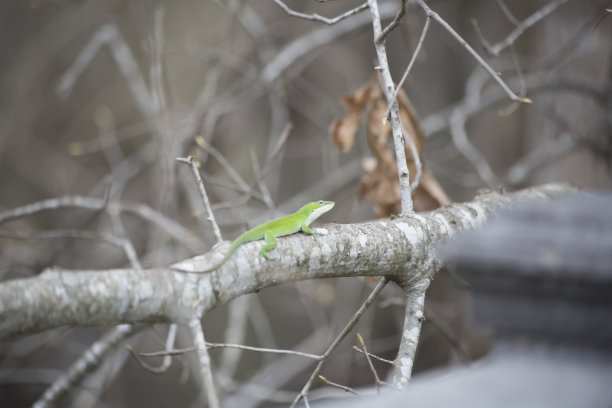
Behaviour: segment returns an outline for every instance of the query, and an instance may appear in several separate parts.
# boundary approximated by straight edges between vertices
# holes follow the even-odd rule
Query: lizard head
[[[332,201],[326,201],[320,200],[313,202],[309,203],[302,207],[299,212],[305,216],[305,222],[307,226],[313,222],[323,214],[331,210],[336,204]]]

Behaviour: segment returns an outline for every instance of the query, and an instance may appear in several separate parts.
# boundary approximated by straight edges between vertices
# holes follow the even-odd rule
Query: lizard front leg
[[[311,229],[304,223],[302,223],[301,226],[301,230],[305,233],[311,235],[317,235],[317,232]]]
[[[273,234],[269,231],[265,231],[264,234],[264,238],[266,242],[266,244],[264,244],[260,250],[261,255],[264,256],[267,260],[271,260],[271,258],[267,251],[270,250],[274,249],[277,245],[277,243],[276,239]]]

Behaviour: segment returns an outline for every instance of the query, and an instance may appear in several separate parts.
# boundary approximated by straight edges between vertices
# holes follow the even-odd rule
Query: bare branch
[[[5,211],[0,213],[0,224],[8,222],[16,219],[28,217],[42,212],[64,208],[79,208],[97,211],[104,209],[112,213],[118,213],[125,212],[134,214],[150,222],[156,224],[178,240],[193,248],[200,246],[203,243],[189,231],[179,224],[153,209],[147,205],[127,202],[107,203],[105,198],[99,198],[80,196],[63,196],[65,197],[52,198],[29,204]]]
[[[138,67],[138,63],[117,27],[115,23],[107,23],[96,32],[90,41],[67,71],[63,74],[57,84],[57,93],[61,96],[65,97],[70,94],[77,80],[82,74],[97,54],[102,46],[107,45],[116,63],[127,83],[129,89],[133,96],[137,106],[146,117],[151,117],[159,112],[159,106],[156,99],[151,94]]]
[[[335,25],[315,30],[303,36],[298,38],[284,47],[274,58],[269,61],[262,71],[261,77],[265,83],[271,83],[279,77],[290,66],[307,54],[332,41],[371,22],[371,19],[365,14],[360,14],[353,18],[344,20]],[[391,3],[383,3],[380,9],[380,15],[382,19],[395,14],[395,5]]]
[[[458,150],[475,168],[482,179],[492,188],[499,186],[499,180],[486,160],[468,139],[466,130],[467,112],[470,107],[477,106],[479,103],[481,89],[486,80],[486,75],[481,71],[474,71],[468,80],[466,85],[465,100],[465,105],[461,105],[454,109],[450,117],[449,121],[452,139],[455,146]]]
[[[203,182],[199,173],[198,164],[197,160],[190,156],[186,158],[177,158],[177,161],[190,165],[193,174],[196,180],[202,200],[208,215],[207,218],[211,225],[217,240],[217,242],[221,242],[223,239],[212,210],[208,198],[206,191],[204,187]]]
[[[332,25],[344,19],[365,10],[368,6],[367,2],[363,4],[352,9],[347,11],[344,13],[333,18],[329,18],[321,16],[315,13],[313,14],[307,14],[295,11],[290,8],[281,0],[273,0],[276,4],[280,6],[288,15],[312,21],[316,21],[326,23],[324,24]]]
[[[452,37],[456,39],[477,61],[503,89],[511,100],[526,103],[531,103],[532,101],[528,98],[522,98],[516,95],[491,67],[480,56],[450,25],[435,12],[428,7],[423,0],[416,0],[418,4],[422,7],[428,17],[430,17],[437,21],[442,27],[450,33]]]
[[[231,348],[249,351],[262,352],[260,353],[283,354],[298,356],[316,360],[320,360],[321,356],[313,354],[290,350],[265,348],[249,346],[239,344],[215,343],[206,342],[206,345],[209,350],[219,348]],[[141,357],[150,357],[169,356],[180,355],[195,350],[195,348],[191,348],[166,350],[155,352],[149,352],[147,353],[143,352],[137,354]]]
[[[273,209],[276,207],[273,201],[269,190],[266,184],[263,180],[263,177],[261,169],[259,165],[257,154],[252,147],[250,150],[251,161],[253,172],[259,188],[265,201],[268,208]]]
[[[508,19],[510,22],[516,26],[517,26],[521,23],[520,22],[511,12],[503,0],[497,0],[497,2],[504,14]]]
[[[275,349],[256,347],[241,345],[237,344],[215,343],[210,343],[206,342],[208,349],[221,348],[234,348],[244,350],[260,352],[264,353],[281,354],[285,354],[292,355],[309,358],[311,359],[320,360],[321,356],[316,355],[297,351],[280,349]]]
[[[432,324],[442,335],[449,343],[459,358],[460,361],[465,363],[469,361],[469,353],[464,345],[453,331],[446,322],[437,315],[431,308],[425,306],[425,316],[426,320]]]
[[[363,353],[368,363],[370,369],[375,379],[375,386],[376,384],[377,393],[380,393],[380,386],[387,386],[391,388],[396,388],[393,386],[385,382],[380,379],[370,357],[370,353],[368,353],[367,348],[365,342],[362,337],[359,333],[357,333],[358,341],[361,347]]]
[[[428,16],[426,19],[424,26],[416,47],[414,51],[410,61],[401,79],[399,82],[393,95],[393,99],[396,99],[399,92],[412,68],[421,49],[430,24],[431,18]]]
[[[395,363],[391,360],[388,360],[371,353],[367,352],[368,356],[377,360],[388,364],[392,365]],[[353,346],[353,349],[356,351],[360,353],[364,353],[364,351],[356,346]]]
[[[53,383],[33,405],[34,408],[40,408],[56,406],[59,398],[82,381],[84,377],[100,364],[108,353],[121,341],[126,338],[134,332],[134,327],[125,323],[116,327],[108,332],[97,341],[92,344],[71,366],[65,373],[56,379]]]
[[[390,122],[392,130],[393,138],[400,188],[402,215],[406,215],[414,213],[409,177],[409,172],[405,152],[404,136],[402,132],[397,99],[393,97],[395,92],[395,87],[391,75],[387,59],[385,44],[374,41],[379,65],[378,65],[382,78],[383,84],[382,88],[386,98],[387,104],[390,114]],[[381,23],[377,0],[368,0],[372,17],[374,36],[375,39],[380,37],[382,33]]]
[[[390,24],[386,27],[383,30],[380,34],[376,39],[376,43],[380,45],[384,44],[387,38],[394,29],[398,26],[405,15],[407,10],[407,6],[408,0],[402,0],[402,3],[400,9]]]
[[[513,44],[519,36],[523,34],[523,32],[538,22],[561,6],[569,2],[571,0],[554,0],[534,13],[524,20],[504,39],[491,47],[489,51],[494,55],[499,55],[501,51]]]
[[[364,398],[353,389],[353,388],[346,386],[341,385],[330,381],[322,375],[318,375],[319,379],[326,384],[331,386],[353,394],[359,397],[360,397]]]
[[[205,151],[209,153],[221,164],[228,174],[235,182],[240,188],[243,192],[247,192],[251,189],[247,184],[233,167],[218,150],[211,145],[206,142],[203,137],[197,136],[195,139],[196,143]]]
[[[506,179],[509,184],[513,186],[517,186],[525,182],[530,175],[537,169],[546,165],[553,160],[561,157],[576,149],[579,145],[579,138],[564,131],[558,139],[550,140],[545,142],[541,145],[528,153],[523,157],[512,165],[508,170]]]
[[[172,354],[174,342],[176,338],[177,324],[171,324],[166,338],[165,351],[156,355],[165,357],[162,362],[158,367],[150,365],[140,358],[145,353],[137,353],[130,344],[125,346],[125,347],[136,360],[142,368],[152,373],[156,374],[165,373],[171,364],[173,355],[181,354],[183,353],[176,353]],[[195,348],[191,349],[195,351]]]

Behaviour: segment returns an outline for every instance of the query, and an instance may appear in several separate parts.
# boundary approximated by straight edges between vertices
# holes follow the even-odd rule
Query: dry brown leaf
[[[352,96],[342,99],[348,113],[344,118],[330,125],[330,134],[335,144],[343,151],[348,151],[353,144],[362,114],[366,110],[366,135],[373,157],[363,158],[362,165],[363,174],[359,186],[359,195],[376,205],[378,217],[386,217],[401,212],[401,200],[397,166],[394,152],[389,147],[392,136],[391,126],[385,119],[387,105],[378,82],[373,81],[363,87]],[[413,194],[415,211],[428,211],[449,203],[450,200],[431,172],[423,167],[419,185]],[[398,95],[400,119],[407,135],[414,144],[421,161],[425,143],[425,138],[420,126],[418,115],[402,89]],[[406,141],[405,152],[411,183],[417,173],[417,165],[408,141]]]
[[[359,127],[360,118],[363,111],[366,107],[370,99],[372,84],[368,83],[353,95],[340,98],[340,102],[344,105],[347,113],[342,119],[334,121],[329,128],[330,140],[343,152],[348,152],[353,145],[356,133]]]

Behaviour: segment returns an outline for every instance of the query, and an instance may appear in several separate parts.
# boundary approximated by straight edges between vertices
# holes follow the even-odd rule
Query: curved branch
[[[0,339],[68,325],[89,325],[148,322],[187,322],[218,305],[243,294],[256,292],[266,287],[293,281],[334,277],[387,276],[407,290],[432,277],[441,265],[436,259],[432,246],[438,241],[450,238],[460,231],[473,228],[485,222],[497,209],[527,199],[546,198],[573,190],[566,185],[552,184],[508,194],[490,192],[469,203],[449,205],[431,213],[361,224],[325,225],[318,236],[293,235],[280,240],[272,261],[267,261],[258,254],[260,242],[253,242],[241,246],[230,260],[215,272],[208,274],[181,273],[168,268],[143,270],[121,269],[102,271],[71,271],[49,269],[38,277],[8,281],[0,284]],[[181,262],[178,267],[184,270],[202,270],[215,262],[218,254],[210,253]]]

